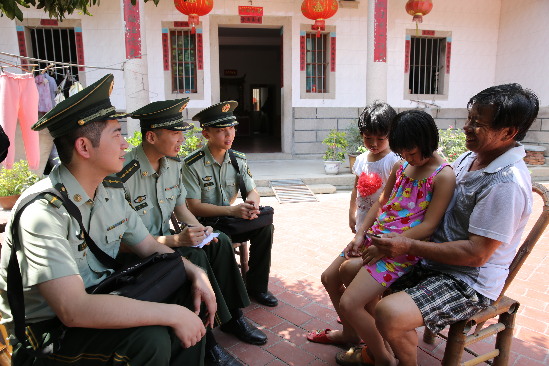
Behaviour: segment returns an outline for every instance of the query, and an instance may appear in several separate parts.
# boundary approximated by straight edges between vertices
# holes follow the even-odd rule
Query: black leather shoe
[[[248,293],[251,298],[252,298],[260,304],[271,307],[274,307],[278,305],[278,301],[274,295],[272,293],[268,291],[264,292],[260,292],[252,291]]]
[[[267,342],[267,338],[266,334],[259,329],[252,325],[251,325],[243,316],[237,319],[233,319],[226,323],[221,325],[220,328],[223,332],[230,333],[234,335],[239,339],[244,342],[255,345],[263,345]]]
[[[205,366],[243,366],[243,364],[241,363],[222,347],[217,343],[215,346],[207,350],[205,354]]]

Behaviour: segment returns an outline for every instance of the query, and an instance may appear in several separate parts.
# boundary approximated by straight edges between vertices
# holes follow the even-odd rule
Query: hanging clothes
[[[29,73],[21,74],[14,74],[3,71],[0,75],[0,123],[11,141],[15,141],[15,135],[17,120],[19,119],[26,155],[30,169],[37,169],[40,161],[39,142],[39,134],[35,131],[31,130],[31,126],[38,120],[38,101],[39,97],[37,87],[33,75]],[[8,154],[4,163],[6,168],[10,169],[13,165],[15,156],[15,144],[11,144],[8,150]]]
[[[48,78],[47,80],[43,74],[40,74],[35,77],[35,81],[37,88],[39,97],[38,104],[38,112],[43,112],[45,113],[49,111],[53,108],[50,90]]]
[[[47,73],[44,74],[44,75],[46,79],[47,79],[49,83],[48,84],[50,91],[50,97],[52,101],[52,106],[54,106],[56,105],[55,101],[55,97],[57,89],[57,85],[56,81],[52,76]]]
[[[57,89],[56,94],[54,98],[55,104],[57,104],[64,100],[65,100],[64,89],[67,82],[68,76],[69,75],[65,75],[64,79],[60,82]]]
[[[75,81],[71,86],[69,90],[69,96],[72,96],[82,90],[83,90],[83,88],[82,84],[77,81]]]

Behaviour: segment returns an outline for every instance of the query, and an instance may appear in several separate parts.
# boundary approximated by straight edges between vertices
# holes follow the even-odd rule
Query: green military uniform
[[[183,170],[183,181],[187,190],[187,199],[198,199],[202,202],[220,206],[229,206],[235,201],[239,188],[237,176],[237,172],[231,163],[229,153],[225,154],[224,161],[220,165],[212,156],[207,144],[205,146],[192,153],[184,160]],[[265,227],[230,237],[235,242],[241,242],[249,240],[251,244],[250,249],[249,270],[246,276],[246,283],[249,291],[266,292],[268,287],[274,226],[270,225]],[[195,116],[192,120],[199,120],[202,127],[215,127],[219,128],[233,126],[238,124],[232,112],[236,106],[237,102],[224,102],[205,109]],[[235,152],[239,169],[243,177],[247,192],[252,191],[255,187],[244,153]]]
[[[152,235],[157,236],[171,235],[170,230],[170,216],[176,206],[185,205],[186,190],[181,181],[181,164],[177,158],[163,157],[160,162],[160,168],[158,172],[153,169],[141,144],[126,154],[125,159],[129,162],[119,174],[124,183],[127,195],[132,205]],[[221,232],[217,243],[213,242],[201,248],[181,247],[175,249],[193,263],[203,268],[207,273],[215,293],[218,306],[216,320],[219,324],[227,322],[231,317],[230,310],[246,307],[250,302],[235,259],[230,239]]]
[[[12,337],[14,348],[12,365],[29,365],[76,364],[85,365],[106,364],[147,364],[164,365],[185,360],[190,364],[201,364],[204,357],[204,340],[186,350],[182,349],[179,340],[168,327],[158,326],[110,330],[68,328],[59,348],[45,358],[37,358],[24,351],[25,347],[35,348],[47,343],[61,331],[60,323],[37,287],[41,283],[67,276],[80,275],[86,287],[97,284],[112,272],[94,257],[84,240],[78,222],[68,214],[66,209],[56,201],[38,198],[25,209],[21,217],[19,231],[21,247],[17,254],[22,273],[28,341],[24,346]],[[81,185],[65,166],[61,165],[52,171],[49,177],[30,187],[23,196],[55,186],[67,195],[79,208],[84,226],[99,248],[115,258],[122,240],[130,246],[142,242],[149,234],[139,217],[126,201],[121,182],[108,179],[98,186],[93,201],[86,193]],[[55,138],[90,122],[110,120],[118,117],[108,97],[112,90],[113,76],[108,75],[58,105],[38,121],[32,128],[37,130],[47,127]],[[2,257],[0,265],[0,307],[3,322],[10,329],[13,325],[6,293],[7,266],[12,244],[9,222],[6,228],[6,241],[2,248]],[[177,294],[179,303],[185,302],[192,306],[192,292]]]

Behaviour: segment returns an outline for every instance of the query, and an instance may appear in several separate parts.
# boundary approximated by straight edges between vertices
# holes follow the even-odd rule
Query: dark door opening
[[[230,100],[236,100],[239,104],[235,112],[239,122],[237,135],[232,147],[237,150],[248,153],[264,153],[281,152],[281,60],[282,40],[281,29],[251,28],[225,28],[219,27],[220,97],[221,101]]]

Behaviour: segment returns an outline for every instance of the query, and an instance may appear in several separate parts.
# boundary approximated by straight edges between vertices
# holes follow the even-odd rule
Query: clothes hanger
[[[40,70],[40,74],[44,74],[48,71],[50,71],[48,70],[56,65],[54,63],[50,63],[49,65],[44,68],[45,69]]]
[[[39,65],[37,64],[27,64],[15,65],[5,61],[0,61],[1,62],[8,66],[6,67],[11,67],[18,68],[27,73],[31,73],[33,72],[35,67]],[[27,71],[29,66],[33,66],[32,67],[31,71]]]

